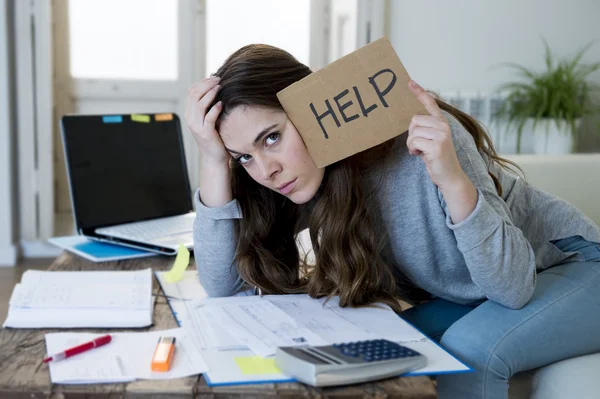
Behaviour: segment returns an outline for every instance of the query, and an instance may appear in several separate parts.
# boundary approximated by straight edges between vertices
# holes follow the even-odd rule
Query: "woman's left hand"
[[[442,190],[463,181],[466,176],[460,165],[452,140],[451,131],[449,124],[433,96],[428,93],[411,79],[408,86],[415,96],[425,107],[429,115],[414,115],[409,126],[407,144],[410,154],[419,155],[425,163],[430,177],[435,184]]]

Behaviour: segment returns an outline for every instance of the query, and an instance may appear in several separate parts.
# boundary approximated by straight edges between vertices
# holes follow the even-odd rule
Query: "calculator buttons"
[[[355,359],[356,358],[362,358],[362,361],[369,362],[382,361],[419,356],[419,353],[394,342],[382,339],[376,340],[362,341],[339,344],[334,344],[333,347],[337,349],[339,354]]]

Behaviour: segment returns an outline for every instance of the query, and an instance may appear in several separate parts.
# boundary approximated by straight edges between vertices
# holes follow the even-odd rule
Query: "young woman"
[[[600,229],[570,204],[536,189],[507,169],[507,162],[497,156],[483,128],[468,115],[435,98],[412,81],[408,87],[426,107],[428,115],[414,115],[407,133],[374,148],[321,169],[315,166],[293,124],[288,120],[275,93],[311,73],[310,69],[282,50],[264,45],[251,45],[234,52],[215,75],[189,88],[186,120],[199,145],[201,163],[200,186],[196,194],[195,257],[202,285],[210,296],[229,296],[246,283],[271,294],[306,293],[314,297],[337,295],[342,306],[360,306],[383,300],[399,311],[398,299],[417,305],[402,315],[476,370],[472,373],[437,377],[440,398],[507,398],[508,379],[517,372],[532,369],[570,357],[600,351]],[[310,267],[300,258],[294,235],[308,227],[317,263]]]

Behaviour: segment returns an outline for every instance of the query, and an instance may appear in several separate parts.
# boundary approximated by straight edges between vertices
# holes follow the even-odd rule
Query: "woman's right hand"
[[[185,115],[186,122],[194,137],[198,145],[203,160],[213,163],[227,164],[231,156],[227,151],[215,127],[215,123],[222,109],[222,105],[220,101],[208,110],[220,88],[219,83],[220,78],[216,77],[210,77],[196,83],[188,89],[188,94]]]

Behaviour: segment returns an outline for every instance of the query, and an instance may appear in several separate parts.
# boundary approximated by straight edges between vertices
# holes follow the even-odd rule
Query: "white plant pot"
[[[531,133],[533,137],[533,152],[536,154],[550,154],[554,155],[569,154],[573,152],[574,146],[574,134],[570,124],[564,123],[557,124],[555,119],[543,119],[539,120],[534,128],[534,119],[530,118],[527,122],[524,128],[524,134]],[[580,125],[581,121],[579,118],[576,122],[576,130]]]

